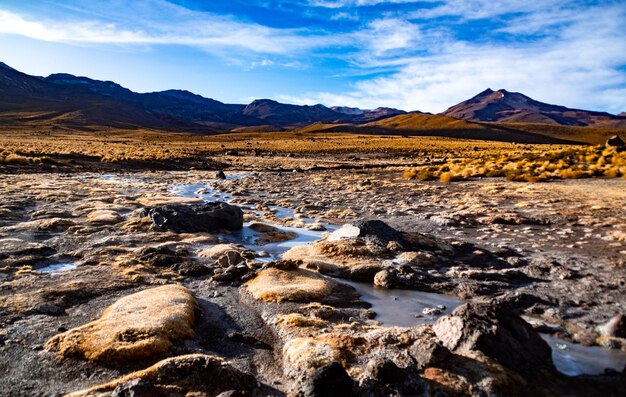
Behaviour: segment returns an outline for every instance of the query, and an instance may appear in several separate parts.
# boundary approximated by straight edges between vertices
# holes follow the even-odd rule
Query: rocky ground
[[[0,174],[0,378],[2,396],[52,396],[68,394],[89,396],[230,395],[320,396],[341,395],[620,395],[626,388],[626,374],[620,369],[593,376],[566,377],[553,367],[549,347],[537,332],[552,334],[563,340],[626,350],[626,300],[623,293],[626,282],[626,181],[597,179],[530,184],[491,179],[448,184],[404,180],[396,160],[348,156],[333,161],[284,157],[237,157],[215,159],[224,168],[229,179],[219,179],[214,171],[138,171],[130,173],[18,172]],[[380,323],[368,302],[341,278],[389,289],[421,290],[453,296],[467,302],[456,309],[431,307],[428,312],[402,307],[426,320],[410,328]],[[206,207],[198,197],[220,191],[234,206]],[[278,251],[276,242],[297,240],[300,229],[316,242]]]

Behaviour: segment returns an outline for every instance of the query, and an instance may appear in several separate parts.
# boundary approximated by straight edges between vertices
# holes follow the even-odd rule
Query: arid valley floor
[[[0,393],[4,396],[363,396],[621,396],[626,389],[626,208],[625,152],[601,147],[515,144],[438,138],[319,133],[240,133],[205,137],[151,132],[47,135],[25,130],[0,137]],[[207,200],[230,203],[208,208]]]

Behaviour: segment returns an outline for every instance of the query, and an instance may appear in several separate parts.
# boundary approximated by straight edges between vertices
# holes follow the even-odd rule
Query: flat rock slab
[[[305,301],[322,299],[330,293],[335,285],[333,281],[323,277],[316,273],[302,269],[285,271],[274,268],[270,268],[259,272],[257,276],[246,284],[248,291],[252,294],[255,299],[270,302],[293,301]]]
[[[178,285],[167,285],[149,289],[122,298],[107,308],[99,319],[55,336],[48,340],[45,346],[48,351],[57,351],[60,356],[74,356],[83,357],[91,361],[108,362],[115,362],[141,359],[166,352],[171,348],[173,340],[196,337],[192,328],[194,321],[194,312],[197,304],[194,298],[186,288]]]
[[[190,233],[205,232],[209,233],[224,230],[232,231],[242,229],[244,220],[243,212],[239,207],[223,202],[210,202],[199,204],[172,204],[152,208],[147,211],[147,214],[157,228],[163,230],[170,230],[179,233]]]
[[[189,395],[216,396],[226,392],[234,392],[234,395],[258,396],[257,382],[254,376],[241,372],[222,359],[218,357],[201,354],[191,354],[165,359],[148,368],[98,386],[68,394],[67,397],[95,397],[116,395],[117,396],[177,396]]]

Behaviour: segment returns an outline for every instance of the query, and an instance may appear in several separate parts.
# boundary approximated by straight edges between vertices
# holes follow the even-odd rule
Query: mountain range
[[[218,130],[228,130],[239,127],[268,125],[278,128],[301,126],[316,122],[336,123],[349,122],[367,122],[390,116],[407,113],[401,110],[385,108],[370,110],[355,109],[348,111],[343,108],[334,109],[321,105],[303,106],[280,103],[269,99],[258,99],[247,105],[239,104],[227,104],[182,90],[171,90],[148,93],[136,93],[112,81],[102,81],[66,74],[53,74],[47,77],[29,76],[0,62],[0,118],[25,112],[37,113],[42,117],[48,117],[57,121],[61,118],[68,123],[99,125],[124,128],[134,125],[138,127],[199,130],[208,127]]]
[[[553,141],[595,141],[601,138],[588,139],[591,132],[600,129],[599,135],[607,135],[615,129],[626,129],[626,112],[619,115],[575,109],[539,102],[520,93],[488,89],[438,115],[387,108],[368,110],[343,106],[327,107],[320,104],[311,106],[287,104],[268,99],[258,99],[248,104],[228,104],[183,90],[170,90],[147,93],[137,93],[110,81],[102,81],[61,73],[43,77],[27,75],[0,62],[0,128],[5,129],[22,125],[45,126],[54,128],[92,130],[103,128],[137,129],[144,128],[172,131],[206,133],[225,131],[278,131],[287,130],[383,133],[459,136],[468,138],[524,141],[535,142],[537,134]]]

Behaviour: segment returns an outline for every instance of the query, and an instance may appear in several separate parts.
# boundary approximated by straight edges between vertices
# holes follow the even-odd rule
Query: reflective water
[[[52,274],[52,275],[71,270],[78,268],[76,264],[71,262],[66,262],[68,263],[57,263],[49,265],[48,266],[37,269],[38,272]]]
[[[377,315],[375,319],[385,325],[394,326],[413,326],[418,324],[431,323],[442,315],[450,313],[463,302],[454,297],[440,294],[410,290],[392,289],[394,290],[376,287],[372,284],[341,279],[337,279],[337,281],[351,286],[361,295],[361,300],[368,302],[372,305],[371,309],[376,312]],[[436,315],[428,315],[423,313],[424,309],[437,309],[441,313]]]
[[[371,304],[371,308],[376,314],[376,320],[387,326],[411,326],[433,322],[443,315],[448,314],[462,303],[458,298],[444,295],[419,291],[377,288],[371,284],[341,279],[334,279],[338,282],[352,286],[361,296],[362,300]],[[552,348],[553,361],[560,372],[572,376],[583,374],[603,374],[606,367],[621,371],[626,364],[626,353],[615,349],[607,349],[595,346],[589,347],[565,342],[548,335],[541,335]],[[322,233],[300,228],[285,227],[275,224],[267,223],[282,231],[294,231],[298,236],[291,240],[259,246],[254,243],[261,234],[249,228],[249,224],[244,225],[243,230],[221,235],[225,241],[242,244],[248,248],[257,251],[266,251],[270,256],[264,260],[279,259],[285,252],[294,247],[312,243],[321,238]],[[213,190],[205,182],[188,185],[177,185],[171,188],[173,193],[186,197],[198,197],[208,201],[219,200],[228,201],[232,199],[230,195]],[[272,206],[278,218],[294,217],[294,210],[288,208]],[[437,314],[426,314],[436,308]],[[336,230],[334,226],[326,225],[329,230]]]
[[[616,349],[609,349],[597,346],[584,346],[579,344],[566,342],[546,334],[541,334],[542,338],[549,344],[552,349],[552,355],[553,361],[557,369],[562,373],[571,376],[586,374],[590,375],[603,374],[606,368],[610,368],[618,371],[622,371],[626,365],[626,352]]]

